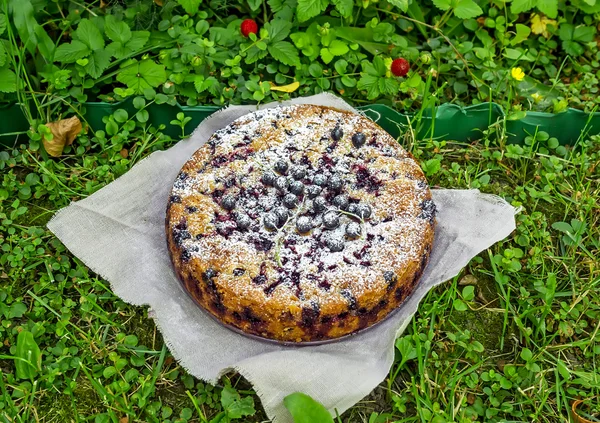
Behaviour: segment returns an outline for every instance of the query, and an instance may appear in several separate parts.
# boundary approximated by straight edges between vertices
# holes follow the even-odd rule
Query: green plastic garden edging
[[[556,137],[562,145],[573,145],[583,136],[600,134],[600,112],[591,114],[573,108],[559,114],[536,112],[527,112],[523,118],[516,120],[507,119],[503,124],[505,114],[501,106],[495,103],[482,103],[477,105],[462,107],[452,104],[444,104],[434,109],[425,110],[421,118],[421,128],[414,128],[414,115],[403,114],[383,104],[375,104],[357,107],[396,138],[408,130],[413,121],[413,130],[418,131],[417,138],[422,139],[430,137],[465,142],[480,140],[485,130],[495,123],[505,130],[509,142],[522,144],[526,136],[534,134],[538,131],[545,131],[552,137]],[[219,109],[219,106],[184,106],[152,103],[147,108],[149,115],[148,122],[154,126],[165,125],[164,133],[174,138],[180,136],[182,129],[169,123],[181,112],[192,119],[185,126],[187,134],[207,117]],[[21,141],[23,136],[3,135],[26,131],[29,125],[17,104],[0,109],[0,144],[11,146]],[[125,109],[131,117],[137,111],[129,98],[123,102],[111,104],[100,102],[83,103],[83,117],[94,131],[106,129],[103,118],[113,113],[118,109]]]
[[[25,133],[29,128],[29,124],[21,108],[18,104],[12,104],[10,105],[0,105],[0,145],[12,146],[24,141],[28,138]]]

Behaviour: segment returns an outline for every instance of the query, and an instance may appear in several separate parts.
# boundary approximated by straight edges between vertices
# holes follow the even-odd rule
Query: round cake
[[[213,134],[183,167],[175,180],[167,206],[166,225],[168,247],[177,276],[195,301],[220,321],[249,334],[289,343],[330,340],[353,333],[379,322],[400,305],[415,288],[427,263],[433,240],[436,211],[425,176],[416,161],[385,131],[369,119],[350,112],[314,105],[296,105],[265,109],[245,115]]]

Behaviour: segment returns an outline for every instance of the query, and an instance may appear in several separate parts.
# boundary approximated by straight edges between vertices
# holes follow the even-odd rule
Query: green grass
[[[401,140],[423,164],[433,187],[474,188],[499,195],[522,209],[517,218],[517,229],[511,236],[473,259],[460,275],[429,292],[408,328],[397,343],[396,360],[388,378],[374,392],[339,418],[345,422],[420,422],[525,421],[562,422],[568,420],[571,401],[600,395],[600,263],[600,205],[600,138],[587,139],[576,148],[563,148],[540,132],[523,146],[505,145],[493,126],[480,142],[468,145],[436,140]],[[81,136],[60,160],[43,160],[40,155],[22,147],[0,154],[0,168],[3,180],[0,192],[0,367],[2,371],[0,390],[0,420],[7,422],[189,422],[228,421],[230,403],[221,400],[234,391],[241,396],[233,399],[249,413],[240,421],[258,422],[267,420],[249,384],[237,375],[225,376],[215,388],[192,378],[173,360],[145,308],[129,306],[113,295],[107,282],[92,273],[44,228],[50,215],[73,200],[83,198],[118,177],[153,150],[168,148],[174,141],[154,134],[150,144],[141,138],[148,130],[141,122],[125,144],[130,154],[125,158],[106,139]],[[30,331],[41,352],[41,366],[26,377],[16,372],[17,336],[21,331]]]

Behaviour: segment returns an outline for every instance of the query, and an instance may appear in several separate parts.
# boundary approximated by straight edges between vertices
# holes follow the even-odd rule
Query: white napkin
[[[154,319],[173,355],[189,373],[204,381],[215,383],[226,371],[236,370],[252,383],[268,416],[276,423],[287,423],[293,420],[281,401],[289,394],[298,391],[306,393],[322,403],[334,414],[334,410],[341,414],[371,392],[387,375],[394,359],[394,341],[406,328],[417,308],[419,302],[431,288],[455,276],[475,255],[506,237],[515,229],[514,208],[498,197],[481,193],[476,190],[433,190],[433,198],[438,210],[436,235],[429,263],[415,292],[390,318],[369,330],[339,342],[319,346],[287,347],[248,338],[222,326],[207,315],[184,292],[173,271],[166,244],[164,225],[166,205],[173,182],[181,167],[200,146],[216,131],[244,114],[256,110],[256,106],[231,106],[212,115],[200,124],[189,139],[183,140],[168,150],[154,153],[136,165],[124,175],[92,195],[59,211],[47,225],[71,252],[110,283],[115,294],[133,305],[149,305]],[[284,104],[319,104],[354,111],[348,104],[333,95],[320,94],[310,97],[298,98]],[[269,103],[258,108],[274,107],[279,103]]]

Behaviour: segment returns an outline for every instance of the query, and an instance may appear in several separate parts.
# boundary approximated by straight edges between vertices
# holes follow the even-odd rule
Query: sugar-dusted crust
[[[257,111],[244,116],[214,134],[183,167],[176,180],[167,206],[166,227],[168,246],[176,273],[196,302],[224,323],[261,337],[289,342],[315,341],[337,338],[373,325],[399,306],[414,289],[427,263],[434,235],[435,209],[424,174],[414,159],[388,134],[369,119],[352,113],[315,105],[298,105]],[[320,205],[308,196],[307,188],[323,182],[327,180],[319,196],[324,198],[328,220],[323,224],[324,212],[316,212]],[[307,233],[301,233],[296,225],[308,223],[311,227]],[[289,196],[293,181],[299,195]],[[336,215],[339,219],[338,226],[329,230],[324,225],[334,226]],[[282,160],[289,166],[286,170],[276,164]],[[281,206],[288,210],[288,217],[282,216]],[[267,228],[274,220],[276,225],[271,231]]]

